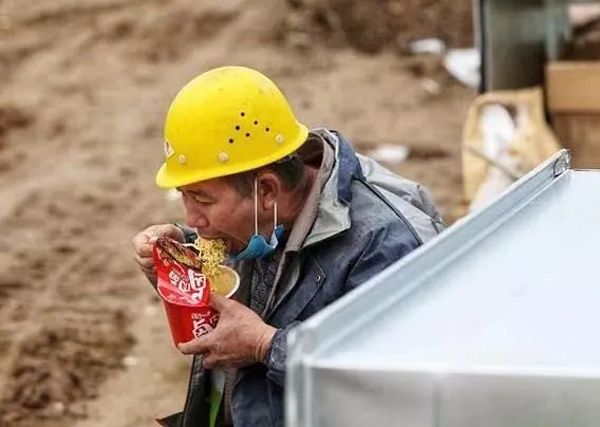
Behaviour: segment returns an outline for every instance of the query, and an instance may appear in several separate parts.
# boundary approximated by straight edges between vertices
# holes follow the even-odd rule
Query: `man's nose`
[[[186,207],[186,223],[189,227],[198,228],[204,228],[208,226],[209,222],[207,218],[200,210]]]

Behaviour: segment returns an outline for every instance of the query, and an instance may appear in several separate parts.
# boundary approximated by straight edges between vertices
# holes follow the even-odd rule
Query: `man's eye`
[[[208,201],[207,201],[203,199],[198,196],[192,195],[194,202],[203,206],[207,206],[213,203]]]

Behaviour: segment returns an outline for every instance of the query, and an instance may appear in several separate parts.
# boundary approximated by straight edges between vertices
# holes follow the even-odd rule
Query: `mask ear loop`
[[[257,178],[255,178],[254,187],[254,201],[255,231],[255,235],[258,235],[258,197],[257,182]]]

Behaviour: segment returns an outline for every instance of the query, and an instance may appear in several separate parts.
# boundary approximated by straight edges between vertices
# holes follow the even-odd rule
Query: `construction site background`
[[[172,346],[162,307],[134,264],[131,237],[148,224],[181,219],[182,207],[154,186],[154,175],[162,159],[162,122],[170,101],[183,84],[206,69],[227,64],[247,65],[263,71],[279,84],[302,120],[311,126],[327,126],[343,132],[362,153],[381,147],[406,147],[406,160],[387,156],[386,166],[429,187],[449,224],[461,213],[461,134],[465,114],[476,93],[447,74],[440,55],[408,55],[407,43],[418,38],[439,37],[450,47],[473,46],[471,0],[399,0],[395,1],[331,0],[223,0],[219,1],[57,0],[50,2],[3,0],[0,7],[0,265],[0,426],[150,426],[154,418],[182,408],[190,359],[183,356]]]

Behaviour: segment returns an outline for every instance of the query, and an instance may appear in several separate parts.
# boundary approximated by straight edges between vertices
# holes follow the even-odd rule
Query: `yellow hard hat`
[[[174,188],[213,178],[220,177],[255,169],[281,159],[292,153],[306,141],[308,128],[297,121],[287,101],[274,83],[261,73],[245,67],[229,66],[214,69],[200,75],[184,86],[174,99],[167,114],[164,135],[165,160],[156,177],[156,184],[162,188]]]

